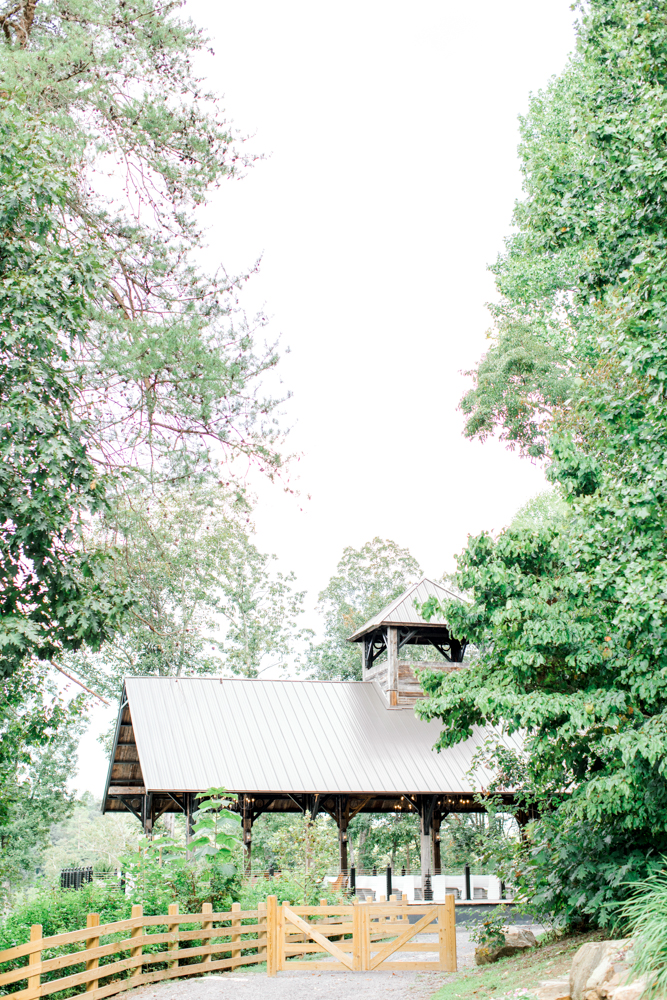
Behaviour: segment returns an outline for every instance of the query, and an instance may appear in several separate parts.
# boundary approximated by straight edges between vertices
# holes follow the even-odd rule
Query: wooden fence
[[[98,914],[88,914],[87,928],[43,938],[41,925],[32,925],[30,941],[0,953],[0,967],[14,966],[0,975],[0,990],[15,1000],[31,1000],[60,993],[89,1000],[107,997],[144,984],[266,962],[268,976],[288,967],[368,971],[376,968],[456,970],[454,898],[443,904],[415,908],[393,897],[389,903],[356,903],[333,907],[322,899],[317,907],[280,906],[272,895],[255,910],[243,910],[235,903],[229,912],[213,912],[211,904],[204,904],[201,914],[180,914],[175,903],[166,915],[144,916],[142,906],[133,906],[131,918],[101,925]],[[436,961],[387,961],[400,951],[436,953]],[[435,935],[434,943],[412,941],[414,936],[425,933]],[[79,946],[74,950],[62,955],[64,946]],[[408,914],[420,917],[412,924]]]

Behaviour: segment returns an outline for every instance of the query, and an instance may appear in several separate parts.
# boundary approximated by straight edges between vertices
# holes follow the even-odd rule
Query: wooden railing
[[[167,915],[144,916],[142,906],[133,906],[131,918],[100,925],[98,913],[88,914],[87,928],[43,938],[41,925],[32,925],[30,941],[0,953],[0,966],[26,959],[27,963],[0,974],[0,987],[15,1000],[31,1000],[67,990],[71,997],[84,997],[89,1000],[111,996],[133,987],[166,979],[207,973],[266,961],[266,903],[260,903],[257,910],[241,910],[240,904],[233,904],[231,912],[213,912],[211,904],[204,904],[200,914],[179,914],[178,904],[171,905]],[[80,949],[64,954],[58,953],[64,946],[81,945]],[[57,975],[66,969],[73,969],[65,975]]]
[[[211,904],[204,904],[201,913],[179,914],[178,904],[170,905],[168,914],[144,916],[142,906],[133,906],[131,918],[101,925],[97,913],[88,914],[86,928],[43,938],[41,925],[32,925],[30,941],[0,953],[0,967],[15,966],[0,975],[0,988],[15,1000],[33,1000],[63,992],[70,998],[97,1000],[138,986],[167,979],[266,963],[269,977],[286,968],[373,970],[377,968],[456,971],[455,909],[452,896],[443,904],[411,905],[393,895],[388,902],[356,902],[345,905],[331,905],[323,898],[318,906],[291,906],[286,902],[279,905],[275,896],[270,896],[254,910],[242,910],[237,902],[229,912],[213,912]],[[426,933],[436,938],[433,942],[415,941],[413,937]],[[415,959],[418,952],[434,952],[433,959]],[[407,951],[412,961],[393,961]],[[77,944],[79,949],[62,954],[63,948]]]

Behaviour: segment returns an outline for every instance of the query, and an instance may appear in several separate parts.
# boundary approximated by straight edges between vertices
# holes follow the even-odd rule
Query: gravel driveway
[[[317,1000],[321,998],[335,998],[339,1000],[377,1000],[389,996],[404,996],[410,1000],[428,1000],[449,975],[439,972],[385,972],[361,973],[296,970],[286,970],[269,979],[264,972],[254,971],[251,966],[244,970],[146,986],[127,993],[126,997],[138,1000]],[[457,952],[459,969],[473,963],[474,949],[467,931],[457,929]],[[402,953],[402,960],[436,960],[437,954],[421,953]],[[419,935],[415,940],[436,942],[436,935]]]

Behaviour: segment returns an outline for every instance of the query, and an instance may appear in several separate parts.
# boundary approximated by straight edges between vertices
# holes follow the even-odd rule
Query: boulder
[[[575,954],[570,973],[570,993],[572,1000],[638,1000],[647,985],[644,979],[630,981],[631,975],[630,970],[631,958],[629,954],[632,944],[630,939],[612,941],[590,942],[582,946]]]
[[[536,946],[537,942],[532,932],[528,929],[519,928],[507,932],[504,936],[504,943],[486,946],[482,945],[475,949],[475,961],[477,965],[491,964],[504,957],[509,957],[529,948]]]
[[[557,979],[541,981],[535,993],[537,1000],[570,1000],[569,983],[569,976],[564,976]]]

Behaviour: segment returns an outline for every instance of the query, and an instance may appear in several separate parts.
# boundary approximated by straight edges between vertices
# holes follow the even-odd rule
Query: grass
[[[602,939],[604,935],[600,931],[587,934],[567,937],[512,957],[502,959],[491,965],[467,968],[449,976],[438,991],[433,995],[432,1000],[489,1000],[511,994],[521,995],[516,991],[531,995],[541,980],[558,978],[568,973],[574,953],[586,941]]]

